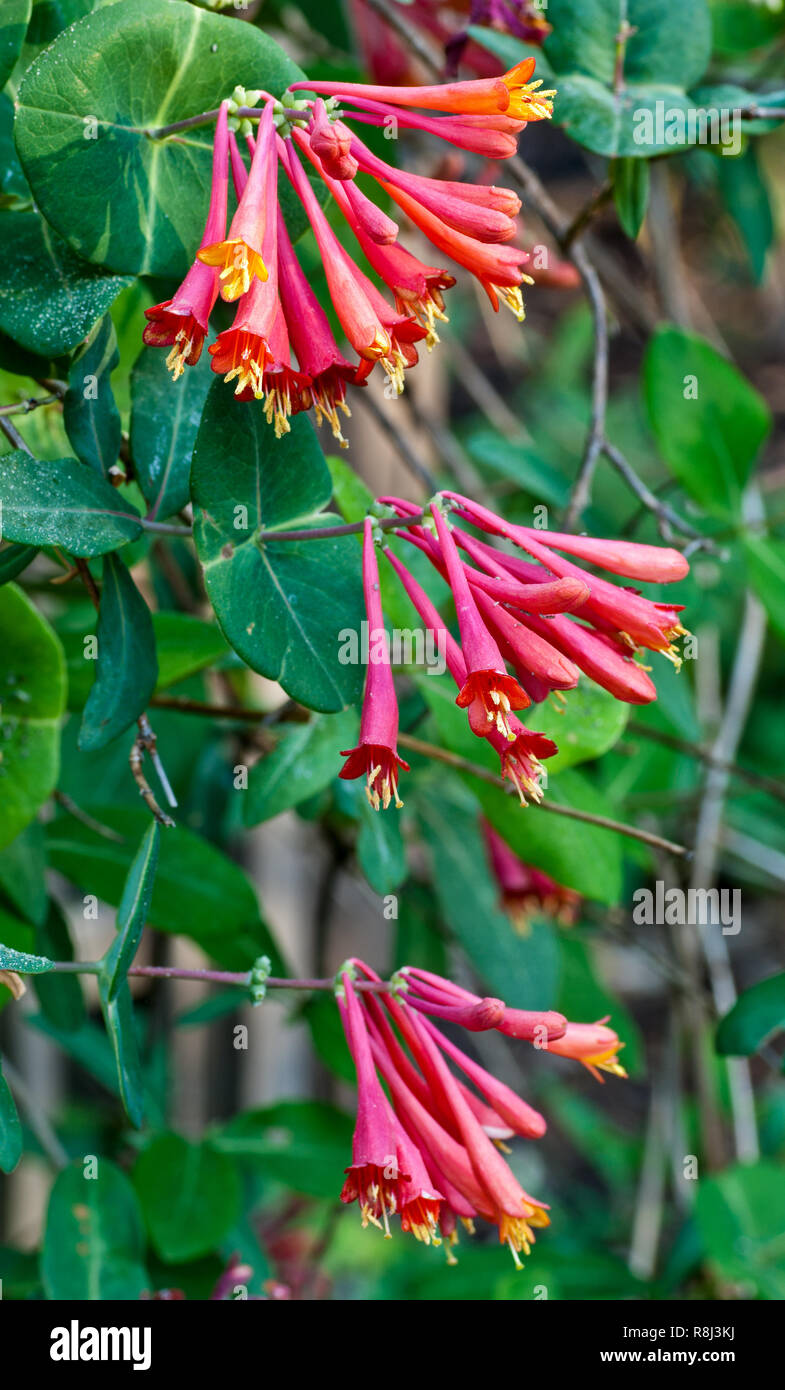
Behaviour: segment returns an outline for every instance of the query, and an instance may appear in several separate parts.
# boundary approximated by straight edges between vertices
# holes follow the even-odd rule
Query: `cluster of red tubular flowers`
[[[664,584],[684,577],[689,567],[681,551],[642,544],[569,535],[515,525],[459,494],[446,490],[430,503],[428,517],[418,505],[393,496],[377,499],[403,522],[396,534],[422,551],[450,586],[458,623],[460,644],[406,565],[387,547],[385,552],[427,630],[434,634],[458,689],[456,704],[465,709],[472,733],[489,741],[499,756],[502,776],[512,781],[522,802],[541,799],[542,760],[558,752],[554,741],[526,727],[515,713],[553,694],[563,701],[583,673],[622,701],[641,705],[656,699],[656,689],[646,669],[635,658],[641,648],[661,653],[680,666],[675,640],[686,632],[679,620],[681,606],[654,602],[630,587],[617,586],[564,558],[560,550],[617,575]],[[366,776],[369,798],[376,809],[393,801],[399,807],[398,769],[405,766],[397,753],[398,711],[388,649],[384,642],[380,660],[368,664],[360,743],[349,755],[341,777]],[[373,524],[370,516],[364,525],[363,572],[370,633],[384,634]],[[458,518],[515,547],[525,558],[478,539],[472,532],[453,523]]]
[[[580,1061],[601,1081],[600,1071],[625,1076],[617,1055],[623,1044],[606,1023],[574,1024],[555,1011],[533,1012],[509,1008],[500,999],[479,997],[436,974],[406,966],[385,990],[362,989],[362,983],[382,984],[378,975],[362,961],[346,962],[336,979],[336,999],[357,1075],[358,1105],[352,1155],[340,1199],[346,1203],[358,1202],[363,1226],[374,1224],[390,1236],[390,1218],[399,1215],[402,1229],[427,1244],[445,1242],[450,1263],[459,1219],[471,1233],[478,1217],[497,1227],[500,1242],[508,1246],[518,1267],[520,1253],[529,1254],[535,1229],[549,1225],[547,1205],[523,1190],[502,1155],[507,1141],[516,1135],[535,1140],[546,1132],[545,1118],[443,1034],[432,1019],[444,1020],[473,1032],[495,1030],[563,1057]]]
[[[325,419],[344,446],[338,412],[347,413],[346,386],[363,384],[378,362],[397,393],[403,389],[405,371],[417,363],[419,342],[430,348],[438,339],[436,324],[446,319],[443,292],[456,282],[449,269],[424,263],[399,243],[399,226],[360,189],[355,176],[368,174],[441,254],[471,272],[483,286],[496,310],[501,300],[523,319],[521,289],[528,252],[509,244],[516,233],[520,200],[510,189],[429,178],[405,172],[377,157],[346,122],[425,130],[462,149],[500,160],[514,154],[518,135],[528,121],[550,117],[553,96],[532,80],[533,58],[500,77],[406,88],[343,83],[299,83],[279,101],[264,93],[256,140],[248,136],[251,169],[246,168],[223,102],[216,122],[211,199],[206,226],[194,265],[172,298],[146,311],[145,343],[170,347],[167,363],[175,379],[199,359],[217,297],[237,305],[234,322],[210,347],[213,369],[233,383],[241,400],[261,400],[278,437],[290,429],[290,416],[313,407],[318,423]],[[341,352],[327,318],[298,261],[277,203],[279,164],[303,206],[322,257],[331,300],[344,335],[358,360],[350,361]],[[376,278],[366,275],[338,239],[322,209],[306,170],[316,174],[331,194]],[[238,205],[226,230],[230,166]]]
[[[577,921],[581,903],[580,894],[558,883],[540,869],[524,862],[487,821],[482,820],[481,826],[486,845],[490,867],[499,889],[501,906],[517,931],[526,933],[532,916],[541,915],[554,919],[563,926],[571,926]]]

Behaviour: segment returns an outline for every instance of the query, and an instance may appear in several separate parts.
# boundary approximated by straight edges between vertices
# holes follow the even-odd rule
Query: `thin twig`
[[[529,810],[536,809],[560,815],[615,832],[661,849],[678,856],[689,857],[690,851],[686,847],[663,838],[653,833],[617,822],[609,818],[548,801],[531,803]],[[476,765],[459,755],[424,741],[404,732],[398,732],[398,742],[403,747],[467,773],[501,789],[512,796],[517,794],[502,777],[481,766]]]
[[[167,780],[157,756],[156,737],[144,714],[137,721],[139,732],[133,743],[129,756],[129,763],[132,775],[147,806],[154,818],[164,827],[171,828],[175,826],[174,820],[160,807],[144,774],[142,765],[145,752],[149,754],[165,789],[169,791],[170,804],[176,805]]]
[[[110,827],[101,823],[84,811],[65,793],[56,788],[52,795],[54,800],[72,817],[103,838],[120,843],[125,843],[125,837]]]
[[[16,1098],[24,1111],[31,1129],[36,1136],[44,1152],[56,1170],[64,1169],[69,1163],[69,1155],[63,1146],[35,1094],[14,1066],[4,1056],[3,1063],[3,1071]]]

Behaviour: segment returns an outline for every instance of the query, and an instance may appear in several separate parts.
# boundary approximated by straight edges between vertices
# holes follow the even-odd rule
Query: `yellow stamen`
[[[261,255],[241,239],[232,239],[210,245],[196,252],[198,259],[207,265],[220,267],[221,295],[224,300],[231,302],[248,292],[255,276],[264,282],[268,280],[268,272]]]

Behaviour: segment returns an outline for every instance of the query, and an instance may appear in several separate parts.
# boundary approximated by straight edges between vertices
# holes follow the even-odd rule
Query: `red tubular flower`
[[[171,299],[144,311],[148,321],[143,334],[143,341],[150,346],[171,346],[166,363],[175,381],[182,375],[185,366],[196,364],[200,357],[211,313],[219,292],[218,272],[197,258],[179,289]],[[208,246],[225,233],[228,189],[228,133],[226,104],[222,102],[216,124],[213,152],[212,186],[208,216],[200,247]]]
[[[358,164],[351,152],[352,133],[338,121],[330,121],[323,100],[316,100],[311,109],[311,119],[308,131],[311,145],[330,176],[338,180],[352,181],[358,170]]]
[[[328,319],[302,271],[287,231],[283,215],[278,211],[278,271],[280,295],[290,339],[300,366],[310,381],[309,393],[312,399],[318,424],[324,419],[330,424],[333,435],[344,448],[348,444],[341,431],[338,410],[348,417],[350,412],[345,402],[346,386],[356,377],[356,366],[343,357],[333,336]]]
[[[209,350],[213,358],[212,368],[229,382],[236,381],[235,394],[240,400],[263,399],[266,420],[274,426],[277,439],[290,430],[289,417],[311,405],[310,379],[307,373],[296,371],[292,366],[287,324],[279,295],[279,264],[278,235],[282,222],[275,207],[277,176],[277,164],[273,145],[266,166],[267,189],[265,206],[274,210],[265,225],[263,252],[270,271],[265,282],[256,277],[240,300],[232,327],[220,334]],[[243,182],[246,173],[233,140],[231,146],[233,173],[243,201],[248,184]],[[256,162],[260,142],[256,142],[251,169]]]
[[[374,240],[362,226],[347,192],[339,182],[333,181],[329,187],[371,266],[392,291],[398,313],[416,320],[424,328],[426,345],[430,348],[439,340],[434,325],[436,321],[447,322],[442,291],[455,284],[455,278],[443,269],[426,265],[406,249],[396,243],[384,243]]]
[[[533,1228],[550,1224],[546,1206],[525,1192],[498,1151],[477,1120],[431,1036],[426,1024],[414,1019],[412,1025],[448,1099],[476,1177],[487,1195],[486,1209],[490,1203],[493,1223],[497,1225],[500,1243],[508,1245],[516,1265],[520,1266],[519,1254],[522,1250],[527,1256],[534,1241]]]
[[[512,215],[494,205],[496,201],[485,188],[418,176],[391,166],[372,153],[357,137],[353,137],[351,143],[352,152],[362,171],[371,175],[385,186],[403,191],[450,226],[470,237],[490,243],[509,240],[517,232],[515,217],[520,208],[520,201],[516,198],[517,207]]]
[[[539,801],[543,795],[538,781],[542,774],[541,760],[553,756],[558,750],[556,744],[546,736],[526,728],[511,712],[506,718],[513,740],[493,726],[485,729],[485,735],[499,756],[502,777],[511,781],[516,788],[522,806],[527,806],[526,794]],[[439,614],[410,572],[388,549],[386,555],[399,577],[414,606],[429,629],[434,632],[444,653],[448,668],[460,690],[466,687],[468,678],[465,660],[458,644],[446,628]]]
[[[579,568],[557,554],[537,538],[539,533],[508,523],[487,509],[453,492],[446,492],[445,496],[457,501],[464,515],[484,529],[508,539],[525,550],[552,574],[581,578],[589,586],[589,597],[584,603],[581,616],[619,635],[630,648],[642,646],[665,654],[678,669],[682,661],[672,641],[686,632],[677,618],[682,606],[655,603],[628,589],[620,588]],[[669,554],[658,570],[649,553],[652,548],[647,546],[637,564],[661,574],[675,568]],[[633,564],[631,544],[621,556],[615,542],[609,542],[611,565]],[[599,555],[604,542],[592,542],[592,554]]]
[[[287,149],[281,140],[279,151],[288,176],[307,214],[321,254],[331,298],[337,314],[348,339],[359,356],[372,364],[380,360],[388,359],[391,351],[391,340],[356,276],[356,268],[330,227],[299,161],[293,151]]]
[[[494,309],[498,310],[500,300],[508,306],[520,322],[525,316],[520,286],[523,282],[532,283],[531,278],[523,274],[521,266],[530,259],[528,253],[518,248],[502,245],[491,246],[453,228],[425,207],[408,193],[386,181],[380,180],[380,185],[438,249],[470,271],[482,284]]]
[[[353,1139],[352,1163],[345,1171],[347,1176],[341,1194],[343,1203],[359,1202],[364,1228],[370,1222],[383,1228],[389,1238],[389,1216],[401,1208],[401,1182],[412,1177],[399,1169],[397,1136],[389,1115],[387,1102],[375,1071],[365,1019],[347,971],[340,976],[345,997],[338,1000],[340,1014],[357,1074],[358,1098],[357,1118]]]
[[[493,874],[499,886],[503,908],[518,929],[523,932],[528,928],[529,919],[538,912],[553,917],[563,925],[573,925],[580,909],[581,899],[579,894],[557,883],[542,871],[523,862],[486,820],[481,822]]]
[[[198,253],[198,259],[208,266],[220,267],[221,296],[230,303],[249,291],[255,279],[265,281],[269,275],[262,254],[266,231],[271,221],[275,221],[275,193],[271,194],[270,163],[275,164],[275,133],[272,101],[267,101],[260,120],[254,153],[249,174],[226,238],[204,246]]]
[[[482,619],[470,589],[450,530],[438,506],[432,504],[431,508],[454,599],[468,675],[456,701],[459,707],[467,709],[470,724],[474,732],[484,737],[488,732],[490,725],[512,742],[515,737],[508,719],[511,709],[522,708],[529,704],[528,696],[515,679],[507,674],[501,654]]]
[[[530,82],[535,66],[535,58],[529,58],[518,64],[501,77],[417,87],[381,87],[364,84],[307,81],[293,85],[292,91],[302,86],[326,95],[336,95],[345,102],[357,97],[374,100],[393,106],[417,107],[422,109],[469,115],[509,114],[512,118],[524,121],[546,119],[552,115],[552,92],[539,92],[540,82]]]
[[[543,1048],[560,1056],[580,1061],[598,1081],[602,1082],[601,1070],[620,1077],[626,1077],[627,1073],[616,1058],[623,1045],[614,1030],[605,1026],[609,1016],[593,1024],[568,1023],[564,1037],[543,1044]],[[499,1030],[513,1036],[521,1036],[501,1024]]]
[[[517,138],[527,123],[502,114],[473,116],[468,115],[431,117],[399,109],[394,112],[395,121],[401,126],[420,130],[436,136],[468,152],[479,154],[489,159],[507,159],[517,151]],[[351,103],[361,109],[346,114],[351,120],[379,126],[389,122],[391,115],[390,109],[382,103],[354,96]]]
[[[510,1088],[469,1057],[432,1025],[427,1025],[434,1040],[444,1053],[454,1061],[488,1101],[495,1113],[513,1134],[526,1138],[540,1138],[546,1133],[547,1125],[545,1117],[526,1103]],[[566,1020],[561,1019],[561,1028],[566,1031]],[[547,1018],[561,1018],[554,1014]]]
[[[398,710],[383,619],[372,519],[365,519],[363,549],[363,579],[370,645],[360,732],[360,743],[356,748],[340,753],[348,759],[339,775],[346,780],[366,776],[366,793],[370,804],[376,811],[382,806],[387,810],[392,799],[397,809],[402,806],[398,793],[398,768],[409,771],[409,766],[397,754]],[[371,657],[380,634],[384,634],[382,659],[377,661]]]

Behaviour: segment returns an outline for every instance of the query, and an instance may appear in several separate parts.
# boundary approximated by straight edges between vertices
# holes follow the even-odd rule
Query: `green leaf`
[[[743,542],[749,580],[765,607],[772,625],[781,641],[785,643],[785,541],[747,534],[743,537]]]
[[[81,557],[91,557],[111,551],[140,536],[142,528],[135,508],[121,497],[115,489],[92,469],[72,458],[39,461],[19,449],[3,457],[0,473],[0,499],[3,509],[3,534],[6,539],[41,546],[55,545]]]
[[[556,73],[578,73],[595,78],[612,90],[617,80],[617,38],[626,23],[633,29],[625,44],[622,80],[623,86],[653,83],[686,88],[695,84],[702,76],[708,64],[711,48],[711,23],[708,5],[702,0],[549,0],[548,21],[554,27],[543,48],[548,60]]]
[[[3,9],[0,18],[0,87],[4,86],[16,62],[23,44],[32,8],[32,0],[3,0]]]
[[[537,58],[537,76],[557,89],[553,117],[573,139],[596,153],[613,157],[648,158],[689,144],[688,113],[695,108],[686,90],[700,79],[708,63],[711,47],[711,22],[706,0],[550,0],[547,13],[552,29],[542,52],[514,38],[471,26],[472,37],[510,66],[528,56]],[[632,27],[621,53],[617,40],[626,22]]]
[[[144,1231],[138,1202],[131,1184],[122,1171],[102,1157],[96,1160],[97,1176],[89,1178],[90,1169],[79,1163],[64,1170],[57,1176],[49,1201],[42,1259],[42,1276],[47,1297],[52,1300],[137,1300],[149,1283],[144,1264]]]
[[[216,1249],[239,1216],[240,1186],[236,1167],[230,1159],[205,1144],[193,1144],[172,1132],[155,1137],[139,1156],[133,1171],[133,1181],[153,1245],[160,1256],[169,1263],[177,1263],[196,1258]]]
[[[129,1120],[137,1128],[141,1128],[144,1116],[144,1087],[132,999],[127,981],[123,981],[110,998],[106,980],[99,975],[98,980],[99,1001],[115,1062],[118,1091]]]
[[[716,1049],[721,1055],[749,1056],[758,1050],[768,1038],[785,1027],[785,973],[779,973],[759,982],[745,991],[719,1023],[716,1038]]]
[[[223,660],[228,654],[227,644],[218,626],[190,615],[173,611],[162,611],[152,615],[158,661],[158,678],[156,689],[163,690],[194,674]]]
[[[613,167],[613,197],[620,223],[623,229],[632,240],[636,239],[641,229],[646,213],[649,195],[649,166],[647,162],[624,157],[616,161]]]
[[[406,878],[407,871],[406,850],[401,830],[401,821],[398,812],[392,807],[386,811],[374,811],[367,799],[364,785],[356,785],[360,824],[360,829],[356,846],[357,861],[371,888],[382,896],[392,894]]]
[[[21,1126],[13,1096],[6,1080],[2,1074],[2,1058],[0,1058],[0,1171],[9,1173],[14,1169],[22,1154],[23,1144]]]
[[[255,1160],[264,1176],[282,1183],[288,1188],[316,1197],[337,1198],[343,1181],[342,1172],[351,1161],[352,1123],[348,1116],[331,1106],[315,1101],[298,1101],[294,1100],[247,1111],[234,1117],[212,1139],[213,1147],[236,1158]]]
[[[654,333],[647,348],[643,371],[643,391],[650,424],[663,459],[681,484],[711,515],[725,519],[738,513],[742,491],[771,427],[771,414],[764,400],[735,367],[701,337],[665,324]]]
[[[439,778],[417,791],[417,811],[432,859],[434,889],[445,919],[489,989],[513,1008],[546,1009],[554,1005],[557,985],[559,951],[557,938],[545,922],[534,922],[528,935],[517,934],[498,904],[499,893],[488,864],[474,804],[463,789]]]
[[[160,837],[160,823],[152,819],[129,870],[118,911],[116,925],[117,933],[102,962],[101,976],[106,990],[107,999],[111,1000],[125,981],[137,950],[142,931],[149,915],[158,860]]]
[[[10,582],[26,569],[38,553],[37,547],[15,544],[10,544],[0,550],[0,585]]]
[[[209,389],[214,380],[209,352],[204,351],[195,367],[188,368],[178,382],[173,382],[166,367],[165,354],[155,349],[144,349],[137,360],[131,378],[132,401],[130,433],[130,449],[134,461],[135,475],[149,508],[150,519],[162,520],[180,511],[189,501],[189,480],[192,454],[202,412]]]
[[[496,787],[471,778],[472,789],[480,802],[484,815],[524,862],[535,866],[558,882],[588,898],[611,905],[618,903],[622,889],[622,838],[614,832],[580,821],[547,813],[533,806],[521,808],[517,800]],[[574,770],[569,770],[550,780],[546,798],[550,801],[588,812],[614,816],[614,811],[596,787]]]
[[[178,825],[163,836],[149,916],[150,923],[155,929],[188,936],[199,943],[210,956],[229,969],[247,969],[258,955],[268,953],[276,964],[274,973],[286,973],[278,950],[260,916],[255,890],[241,869],[204,838]],[[84,803],[82,810],[123,837],[120,842],[103,837],[70,816],[59,816],[46,827],[50,863],[72,883],[112,905],[120,905],[135,849],[149,825],[149,814],[142,808]]]
[[[322,712],[335,712],[359,699],[364,673],[360,664],[341,663],[342,632],[359,630],[363,615],[359,549],[353,536],[344,536],[305,542],[274,542],[274,531],[332,524],[322,510],[331,499],[331,479],[312,425],[302,414],[293,420],[291,432],[277,441],[260,408],[236,402],[233,393],[219,380],[209,393],[196,442],[191,479],[195,510],[194,535],[208,593],[228,641],[251,668],[280,683],[292,698]]]
[[[158,674],[154,631],[150,613],[122,559],[109,553],[104,560],[103,575],[97,633],[98,649],[96,677],[85,707],[79,735],[79,748],[90,751],[102,748],[132,725],[145,708],[155,687]]]
[[[577,764],[599,757],[614,746],[624,731],[629,717],[630,706],[619,700],[585,676],[581,676],[578,686],[567,693],[567,702],[560,713],[549,700],[535,705],[522,714],[527,727],[545,734],[556,742],[559,750],[557,754],[546,760],[545,767],[549,776]]]
[[[255,26],[174,0],[122,0],[80,21],[57,38],[28,69],[18,92],[16,146],[38,207],[54,228],[83,256],[117,271],[183,277],[199,245],[207,213],[211,175],[211,124],[158,140],[153,132],[163,126],[217,107],[238,85],[269,90],[277,95],[304,74],[268,36]]]
[[[753,278],[758,285],[764,280],[767,255],[773,244],[775,236],[774,218],[769,192],[755,144],[751,143],[742,154],[734,158],[721,158],[716,161],[719,186],[725,204],[740,232],[748,255]]]
[[[705,1252],[724,1282],[753,1291],[748,1295],[781,1301],[785,1296],[785,1252],[781,1234],[785,1227],[785,1185],[782,1166],[769,1162],[760,1162],[754,1165],[733,1167],[716,1176],[702,1179],[698,1188],[695,1212]]]
[[[54,962],[48,958],[19,951],[0,943],[0,970],[7,970],[25,974],[38,974],[52,970]]]
[[[8,844],[34,817],[38,809],[49,797],[56,783],[59,769],[59,726],[66,699],[64,655],[54,631],[19,588],[10,584],[0,588],[0,849]]]
[[[358,730],[358,720],[354,711],[344,711],[334,715],[316,716],[304,724],[290,725],[282,733],[273,750],[265,755],[251,770],[244,805],[244,819],[247,827],[269,819],[315,795],[329,785],[338,774],[341,766],[340,751],[355,746]]]
[[[36,976],[33,982],[43,1013],[54,1026],[67,1032],[74,1032],[82,1026],[86,1017],[84,1001],[79,976],[75,973],[48,972]],[[53,960],[73,960],[74,952],[67,921],[58,904],[51,899],[46,920],[34,930],[34,941],[38,950]]]
[[[115,328],[108,313],[96,325],[82,350],[75,356],[69,372],[69,388],[63,401],[63,417],[66,430],[77,457],[106,478],[117,461],[121,440],[121,422],[110,384],[110,376],[120,361]]]
[[[46,858],[43,828],[39,822],[33,822],[0,853],[0,888],[14,906],[29,922],[40,926],[45,922],[49,908],[46,880]]]
[[[121,290],[132,282],[128,276],[110,275],[77,256],[37,212],[0,210],[0,257],[5,268],[3,294],[0,300],[0,328],[25,348],[44,357],[56,357],[71,350],[84,339],[95,323],[109,308]],[[74,209],[74,200],[69,197],[65,201],[67,207]]]

